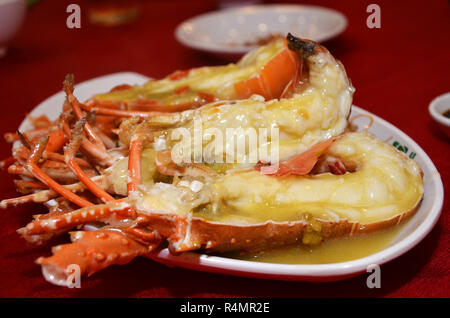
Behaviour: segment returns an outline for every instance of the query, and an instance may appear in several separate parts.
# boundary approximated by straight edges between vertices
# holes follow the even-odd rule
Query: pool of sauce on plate
[[[370,255],[380,251],[389,245],[404,226],[396,227],[369,234],[364,234],[348,238],[339,239],[326,241],[314,246],[299,245],[295,246],[290,246],[252,254],[233,254],[228,257],[236,259],[260,262],[287,264],[323,264],[350,261]]]
[[[443,112],[443,116],[447,118],[450,118],[450,109],[446,110],[448,111]]]

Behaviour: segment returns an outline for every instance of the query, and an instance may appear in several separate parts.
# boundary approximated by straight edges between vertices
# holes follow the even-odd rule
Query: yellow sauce
[[[235,92],[233,86],[228,83],[235,83],[250,78],[253,74],[257,74],[262,68],[265,65],[284,48],[284,40],[280,39],[249,53],[237,64],[230,64],[223,66],[203,67],[191,69],[188,76],[175,80],[171,80],[169,76],[160,80],[151,80],[141,86],[135,86],[130,89],[95,95],[96,100],[118,100],[122,101],[149,100],[154,100],[163,105],[168,104],[180,104],[193,101],[198,99],[198,92],[209,93],[220,99],[225,99],[232,98]],[[189,90],[180,94],[174,94],[174,90],[189,86]]]
[[[226,255],[232,258],[236,259],[260,262],[287,264],[324,264],[342,262],[353,260],[373,254],[382,250],[389,245],[401,230],[403,225],[370,234],[364,234],[352,237],[327,241],[314,246],[301,245],[295,246],[291,246],[265,251],[259,253],[238,255],[239,254]]]

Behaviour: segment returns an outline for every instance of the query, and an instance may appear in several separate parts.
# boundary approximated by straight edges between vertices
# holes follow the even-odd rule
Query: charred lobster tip
[[[68,73],[65,77],[63,84],[64,91],[68,92],[68,91],[72,93],[73,91],[74,80],[74,76],[73,73]]]
[[[288,48],[295,52],[300,54],[304,57],[307,57],[315,53],[316,47],[316,43],[309,41],[303,40],[294,36],[290,33],[288,33],[286,39],[287,37],[288,44]]]
[[[31,144],[27,137],[24,135],[18,130],[17,131],[17,135],[18,135],[21,142],[27,149],[31,150]]]

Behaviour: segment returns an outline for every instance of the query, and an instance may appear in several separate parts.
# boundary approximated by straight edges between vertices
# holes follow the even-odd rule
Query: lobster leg
[[[84,136],[81,145],[81,151],[84,155],[94,159],[94,161],[103,167],[107,167],[111,166],[114,162],[114,160],[108,153],[108,152],[101,149],[97,146],[91,142],[85,137]]]
[[[94,107],[90,110],[97,114],[112,116],[119,117],[123,117],[127,118],[132,117],[139,117],[148,118],[158,116],[170,115],[168,113],[159,111],[136,111],[122,110],[106,108],[96,107]]]
[[[38,235],[54,231],[71,229],[77,226],[97,221],[105,221],[109,223],[115,222],[119,222],[125,218],[135,219],[137,213],[132,209],[128,203],[119,200],[103,205],[90,206],[66,213],[62,215],[56,215],[42,220],[42,219],[35,220],[29,223],[24,227],[16,231],[23,236],[28,235]]]
[[[44,190],[39,192],[15,198],[2,200],[0,203],[0,208],[7,209],[5,208],[14,207],[23,204],[32,202],[39,203],[45,202],[57,197],[61,194],[52,190]],[[104,175],[92,177],[92,181],[96,183],[100,188],[104,189],[108,188],[109,184],[108,178]],[[80,182],[68,185],[60,185],[65,188],[72,193],[79,192],[86,190],[86,188],[84,184]]]
[[[79,179],[92,193],[98,197],[104,202],[114,201],[114,198],[105,191],[89,178],[74,159],[75,155],[79,148],[82,142],[82,130],[86,123],[86,118],[83,118],[76,123],[74,128],[72,132],[71,140],[69,144],[65,149],[65,160],[67,164]]]
[[[119,230],[109,229],[101,229],[97,231],[79,231],[71,233],[71,237],[72,243],[57,246],[52,249],[53,255],[45,258],[41,257],[36,260],[36,263],[41,265],[44,276],[47,280],[55,284],[62,285],[66,285],[69,275],[70,265],[75,264],[79,266],[81,276],[82,274],[91,275],[109,266],[117,264],[122,265],[129,262],[138,256],[149,254],[159,246],[162,240],[158,239],[144,244],[133,239]]]
[[[16,159],[15,160],[14,156],[12,156],[0,161],[0,168],[1,170],[5,170],[10,166],[15,163]]]
[[[84,207],[93,205],[92,203],[84,199],[68,190],[49,177],[45,172],[38,167],[37,162],[41,156],[47,144],[49,138],[46,136],[40,139],[33,148],[30,157],[28,158],[26,167],[29,172],[33,174],[36,178],[45,184],[51,189],[68,199],[79,206]]]
[[[43,190],[47,189],[47,186],[38,181],[34,181],[18,179],[19,180],[13,180],[14,183],[17,191],[23,194],[28,194],[33,192],[37,190]],[[0,205],[1,207],[1,202]]]
[[[96,159],[96,161],[102,166],[111,166],[114,161],[108,153],[102,139],[98,136],[90,125],[91,124],[86,123],[84,127],[85,131],[89,138],[83,137],[83,140],[81,144],[81,148],[83,149],[84,153]],[[64,89],[66,93],[67,97],[65,103],[65,108],[71,107],[75,113],[75,117],[79,120],[83,118],[84,115],[80,107],[79,101],[74,97],[73,92],[73,74],[68,74],[65,79],[64,84]],[[67,121],[68,119],[66,115],[63,121],[63,129],[67,136],[71,136],[70,128]]]
[[[73,94],[74,86],[73,88],[74,82],[74,78],[73,74],[67,74],[63,84],[64,90],[67,96],[67,98],[78,120],[83,119],[84,115],[80,107],[80,103]],[[85,132],[94,143],[96,145],[106,152],[105,146],[102,141],[97,135],[92,128],[87,122],[84,128]]]
[[[45,127],[44,128],[40,128],[28,130],[24,134],[27,138],[32,139],[39,138],[49,133],[51,128]],[[12,143],[20,140],[19,134],[17,133],[4,133],[4,138],[8,143]]]
[[[59,215],[63,215],[68,212],[73,211],[73,207],[67,199],[60,197],[52,203],[46,201],[45,205],[49,208],[49,212],[45,214],[41,214],[33,215],[34,220],[44,220]],[[68,230],[57,230],[59,231],[48,232],[41,234],[33,235],[29,235],[25,233],[23,234],[23,238],[28,242],[32,244],[40,245],[46,242],[52,238],[64,233]]]
[[[132,191],[136,191],[138,186],[141,182],[141,160],[142,144],[142,140],[138,134],[136,137],[132,138],[130,145],[129,158],[128,169],[129,177],[129,181],[127,185],[127,191],[129,195]]]
[[[46,151],[43,153],[43,157],[49,159],[56,161],[63,162],[65,162],[64,156],[60,154],[52,152]],[[92,168],[91,164],[85,160],[80,158],[76,158],[76,157],[72,159],[81,167],[88,168]]]
[[[113,148],[114,148],[117,146],[116,142],[112,139],[106,134],[99,129],[98,127],[94,127],[94,130],[102,140],[102,141],[108,149]]]
[[[68,183],[72,183],[77,181],[76,177],[68,167],[60,168],[50,168],[45,166],[40,169],[45,173],[45,174],[55,181],[67,184]],[[11,174],[23,176],[33,178],[34,176],[27,168],[21,165],[14,164],[9,166],[7,171]],[[88,173],[94,176],[95,174],[93,170]]]

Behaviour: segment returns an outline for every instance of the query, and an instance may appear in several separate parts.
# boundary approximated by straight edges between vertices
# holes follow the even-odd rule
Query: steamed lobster
[[[73,95],[73,76],[68,76],[63,84],[67,99],[60,119],[41,130],[40,123],[45,118],[35,119],[36,130],[10,135],[22,141],[22,146],[14,149],[13,157],[1,162],[9,171],[28,178],[17,181],[18,190],[27,195],[1,201],[2,208],[30,202],[43,202],[51,209],[48,214],[36,215],[34,220],[18,231],[27,241],[39,244],[47,242],[50,238],[78,227],[71,235],[72,243],[53,247],[53,256],[38,259],[46,279],[57,284],[64,284],[69,264],[79,264],[82,273],[91,274],[113,264],[123,264],[140,255],[149,255],[166,244],[173,254],[194,250],[221,252],[236,250],[261,250],[302,241],[306,244],[314,244],[326,239],[373,231],[400,223],[415,210],[423,194],[423,182],[420,168],[416,163],[370,134],[346,132],[352,99],[353,89],[342,65],[323,47],[316,43],[288,35],[287,40],[278,40],[247,55],[238,64],[211,69],[203,68],[177,73],[159,81],[152,81],[141,87],[122,86],[111,93],[96,96],[83,104]],[[272,150],[279,146],[280,164],[267,159],[249,166],[250,148],[240,153],[244,161],[227,164],[216,164],[236,150],[229,147],[201,159],[180,163],[174,161],[171,152],[177,144],[172,132],[178,127],[194,133],[199,118],[202,131],[202,145],[208,147],[212,142],[206,136],[209,127],[224,132],[226,128],[277,127],[280,132],[279,144],[272,139],[260,146]],[[198,100],[199,92],[214,95],[214,99]],[[95,231],[82,230],[82,226],[94,223],[99,228]],[[55,173],[55,167],[64,171],[62,175]],[[188,157],[195,159],[195,154],[188,152]]]

